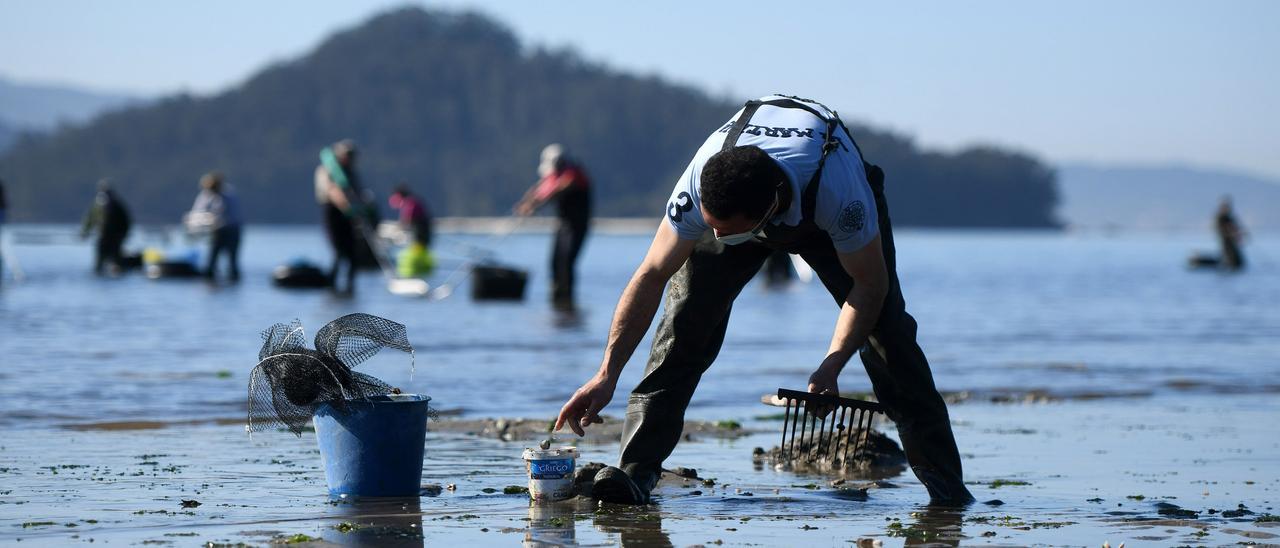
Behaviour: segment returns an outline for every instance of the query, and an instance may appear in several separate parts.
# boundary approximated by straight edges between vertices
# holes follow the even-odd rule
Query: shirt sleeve
[[[850,253],[863,248],[878,235],[878,222],[877,205],[866,176],[861,159],[856,153],[844,153],[829,159],[823,175],[815,215],[815,222],[829,234],[838,253]]]
[[[665,218],[680,239],[689,240],[699,239],[708,228],[700,210],[700,198],[698,193],[700,168],[696,162],[691,162],[684,173],[678,180],[666,205]]]

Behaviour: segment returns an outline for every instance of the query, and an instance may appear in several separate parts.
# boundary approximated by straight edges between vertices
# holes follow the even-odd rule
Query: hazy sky
[[[589,58],[619,69],[657,74],[737,100],[779,91],[820,99],[851,120],[867,121],[915,136],[922,144],[948,148],[981,142],[1017,147],[1056,161],[1167,162],[1231,168],[1280,178],[1280,31],[1280,1],[1206,2],[1156,1],[824,2],[674,1],[614,2],[454,1],[429,6],[478,9],[508,24],[527,45],[570,46]],[[204,3],[143,0],[122,2],[0,0],[0,75],[26,81],[56,82],[153,95],[185,90],[208,94],[235,85],[266,64],[303,54],[328,34],[402,2],[224,0]]]

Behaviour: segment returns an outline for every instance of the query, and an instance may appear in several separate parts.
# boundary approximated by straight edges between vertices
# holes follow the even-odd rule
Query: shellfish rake
[[[784,402],[785,410],[780,454],[784,460],[812,462],[824,461],[847,463],[866,447],[871,424],[876,413],[884,414],[884,407],[877,403],[824,394],[819,394],[778,388],[777,398]]]

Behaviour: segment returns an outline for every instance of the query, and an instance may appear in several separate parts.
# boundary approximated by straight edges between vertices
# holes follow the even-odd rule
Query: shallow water
[[[465,287],[448,300],[429,302],[390,295],[374,272],[362,276],[355,298],[277,290],[268,283],[270,268],[299,255],[328,261],[318,229],[259,228],[246,233],[243,284],[229,287],[192,282],[92,278],[87,245],[11,245],[27,279],[0,288],[0,541],[198,542],[217,541],[259,543],[296,532],[344,544],[455,542],[702,543],[833,544],[865,538],[1008,544],[1187,543],[1217,545],[1272,538],[1280,529],[1253,520],[1263,513],[1279,514],[1280,466],[1280,339],[1280,240],[1264,233],[1251,242],[1251,269],[1240,276],[1187,271],[1182,264],[1191,249],[1212,247],[1206,235],[1066,235],[1035,233],[902,232],[898,237],[900,275],[940,389],[970,395],[950,408],[968,477],[979,501],[1002,500],[1003,506],[979,504],[961,513],[926,509],[923,490],[910,474],[889,480],[902,488],[872,489],[866,501],[840,500],[823,480],[752,465],[751,449],[776,444],[774,433],[681,443],[667,465],[694,467],[720,487],[663,487],[659,505],[635,511],[563,504],[531,508],[522,496],[501,495],[502,486],[524,483],[519,443],[430,432],[423,482],[457,485],[457,489],[407,504],[332,501],[326,496],[313,437],[267,432],[247,439],[243,430],[245,388],[264,327],[298,318],[310,333],[345,312],[365,311],[405,323],[417,350],[417,372],[410,378],[407,357],[388,351],[365,370],[409,391],[430,394],[436,407],[467,416],[552,417],[571,391],[596,368],[616,296],[648,244],[644,235],[595,235],[581,260],[580,312],[566,317],[546,304],[546,234],[518,234],[496,244],[485,235],[443,234],[441,280],[472,246],[492,248],[506,262],[534,271],[526,302],[479,304],[468,300]],[[694,399],[689,418],[739,421],[752,430],[776,431],[759,397],[781,386],[800,388],[825,349],[837,309],[821,286],[798,284],[780,292],[750,286],[738,301],[724,350]],[[870,388],[855,364],[840,379],[846,392]],[[617,447],[585,446],[583,460],[614,462]],[[640,377],[647,341],[619,383],[624,390]],[[155,420],[165,428],[109,430],[94,425]],[[7,238],[19,233],[67,233],[68,227],[5,227]],[[1195,520],[1159,513],[1158,502],[1201,512]],[[1242,503],[1253,513],[1231,519],[1207,510],[1234,510]],[[621,417],[626,396],[621,390],[606,413]],[[341,522],[366,524],[351,533],[333,528]],[[1016,480],[1030,485],[990,486],[994,480]],[[197,499],[202,506],[183,510],[181,499]]]

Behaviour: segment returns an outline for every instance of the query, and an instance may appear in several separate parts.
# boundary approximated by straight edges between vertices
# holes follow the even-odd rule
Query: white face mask
[[[721,236],[716,236],[717,241],[726,245],[738,245],[754,239],[757,237],[759,229],[752,230],[754,231]]]
[[[716,236],[717,241],[726,245],[738,245],[756,239],[773,215],[775,214],[780,202],[780,197],[778,193],[775,193],[775,200],[759,223],[748,232],[738,233],[720,236]]]

